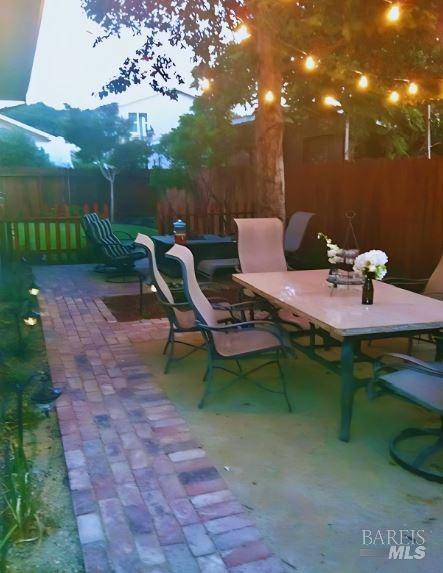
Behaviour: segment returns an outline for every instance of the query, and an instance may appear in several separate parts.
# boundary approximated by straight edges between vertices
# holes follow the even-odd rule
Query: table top
[[[187,237],[186,245],[220,244],[225,243],[235,243],[236,241],[235,236],[230,235],[226,236],[217,235],[213,234],[204,234],[202,235],[191,235]],[[160,242],[165,244],[170,245],[174,244],[174,235],[160,235],[156,236],[151,236],[152,240]]]
[[[280,306],[304,315],[317,325],[336,335],[343,336],[428,330],[443,328],[443,302],[378,281],[374,281],[374,305],[361,305],[361,286],[344,286],[333,289],[326,281],[329,270],[311,270],[309,271],[297,271],[239,274],[234,274],[233,279],[238,283]]]

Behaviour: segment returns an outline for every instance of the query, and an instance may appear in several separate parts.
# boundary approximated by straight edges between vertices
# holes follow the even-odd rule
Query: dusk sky
[[[80,5],[80,0],[46,0],[34,64],[33,72],[29,88],[27,103],[42,101],[48,105],[59,107],[64,103],[80,107],[94,107],[107,101],[91,96],[92,92],[98,92],[102,85],[113,76],[119,65],[137,44],[129,34],[121,39],[113,38],[94,48],[93,43],[99,31],[99,27],[87,18]],[[188,80],[187,84],[191,82],[190,74],[192,64],[188,53],[177,50],[173,53],[175,61],[179,62],[180,70]],[[131,101],[152,93],[151,88],[147,85],[134,87],[118,97],[118,101]],[[193,92],[186,84],[182,89]],[[108,102],[117,100],[113,95]]]

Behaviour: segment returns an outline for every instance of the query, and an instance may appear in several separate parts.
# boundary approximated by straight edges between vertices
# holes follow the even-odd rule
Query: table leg
[[[341,409],[340,440],[343,441],[348,442],[350,438],[350,429],[352,414],[354,395],[356,387],[355,387],[353,370],[355,345],[355,341],[351,338],[344,338],[341,350]]]

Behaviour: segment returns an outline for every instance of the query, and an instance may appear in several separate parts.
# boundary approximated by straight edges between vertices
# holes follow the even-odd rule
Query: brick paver
[[[114,572],[225,573],[282,573],[284,569],[281,563],[272,553],[242,507],[236,500],[174,406],[167,398],[131,344],[166,337],[168,324],[163,320],[148,320],[118,324],[99,297],[137,292],[137,284],[113,284],[94,274],[86,265],[35,268],[35,274],[41,287],[40,302],[43,326],[53,384],[63,389],[63,395],[57,402],[57,411],[74,507],[87,573]]]

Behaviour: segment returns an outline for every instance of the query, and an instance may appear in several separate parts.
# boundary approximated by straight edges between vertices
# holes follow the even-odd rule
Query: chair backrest
[[[113,233],[111,224],[108,219],[102,219],[95,213],[90,213],[82,216],[82,225],[89,240],[90,240],[100,247],[109,258],[114,258],[128,255],[130,251],[126,246],[121,243],[117,236]]]
[[[170,304],[174,303],[173,297],[168,285],[159,271],[157,266],[154,243],[150,237],[144,234],[139,233],[134,241],[147,249],[148,257],[152,273],[152,279],[155,286],[160,297]]]
[[[211,304],[202,291],[196,277],[194,263],[194,258],[192,252],[186,247],[182,245],[176,244],[166,253],[167,257],[176,260],[181,266],[185,293],[188,301],[200,321],[209,326],[217,326],[217,315]]]
[[[287,265],[284,253],[283,242],[283,223],[277,218],[251,218],[247,219],[234,219],[238,228],[238,252],[242,273],[268,272],[287,271]]]
[[[431,297],[443,300],[443,256],[442,256],[437,266],[428,281],[425,288],[424,294]]]
[[[306,232],[307,227],[310,220],[314,215],[314,213],[300,211],[292,214],[289,221],[285,232],[284,241],[284,251],[294,253],[299,249]]]

